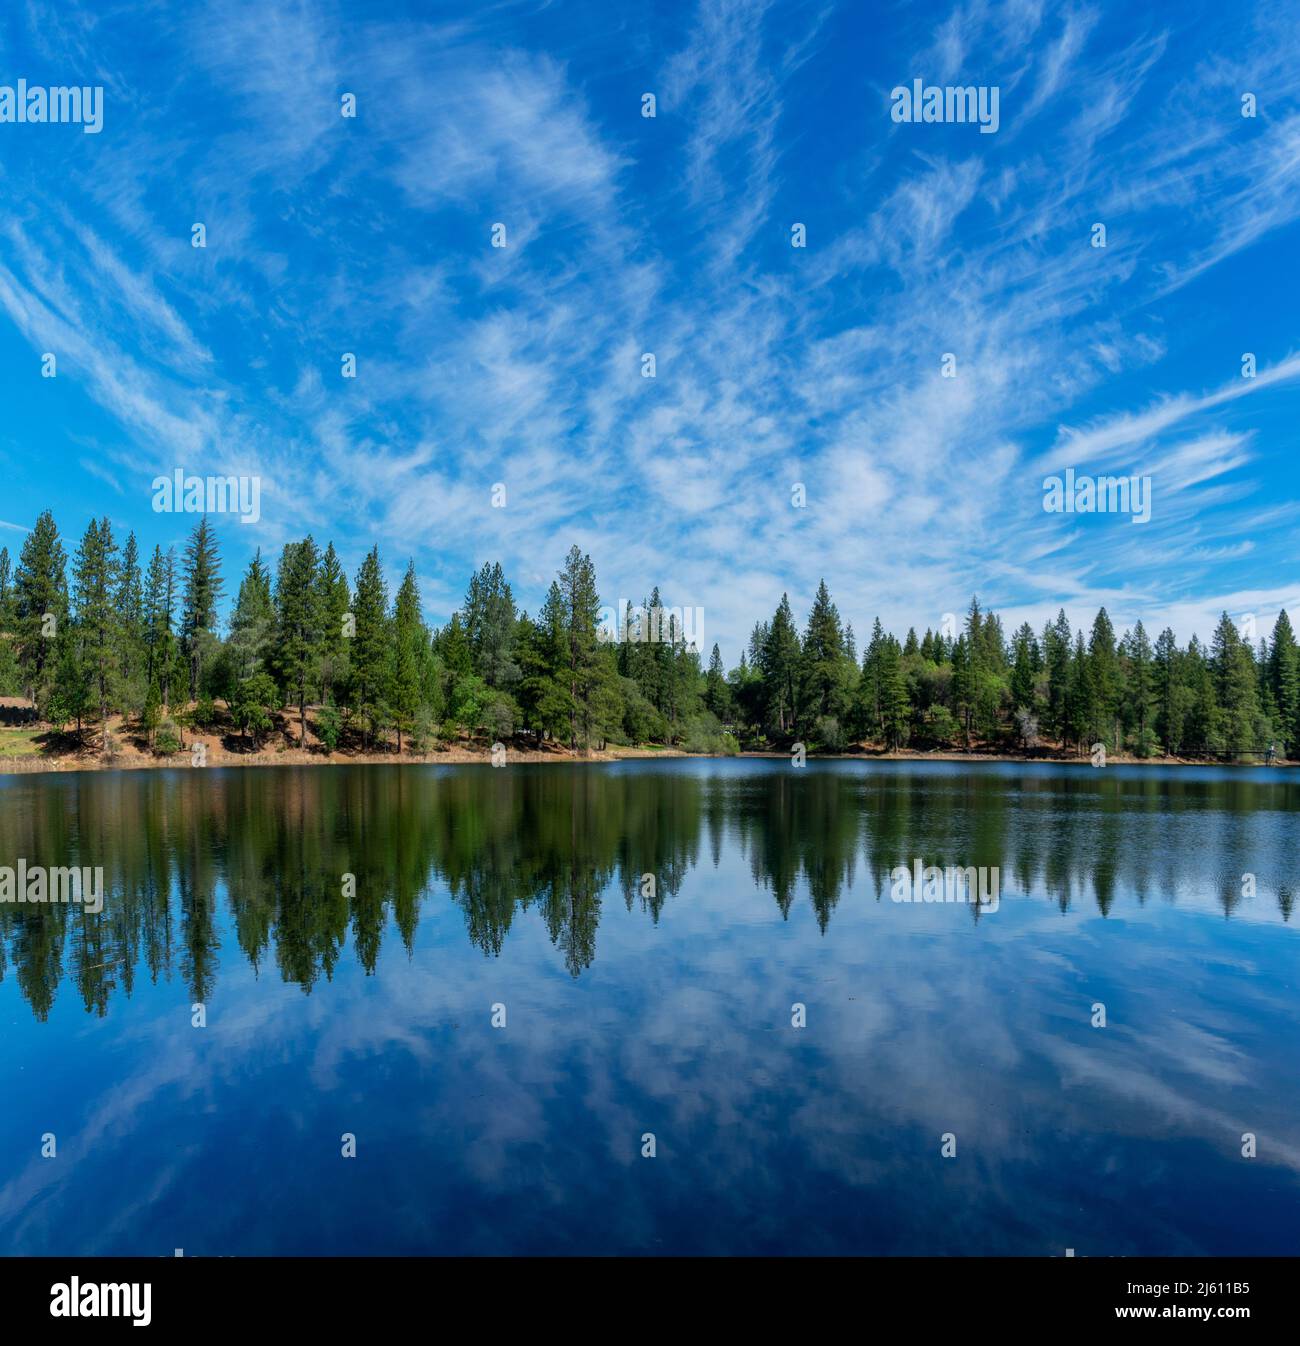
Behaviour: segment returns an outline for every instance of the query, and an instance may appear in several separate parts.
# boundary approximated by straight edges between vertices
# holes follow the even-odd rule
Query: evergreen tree
[[[1095,740],[1105,742],[1109,748],[1118,749],[1120,745],[1116,726],[1120,700],[1120,678],[1118,656],[1114,630],[1104,606],[1099,611],[1094,621],[1088,648],[1091,716],[1087,731]]]
[[[581,734],[583,743],[589,743],[597,697],[604,689],[606,662],[598,658],[597,626],[600,607],[594,568],[590,558],[573,545],[567,555],[564,567],[559,573],[564,639],[562,654],[564,666],[561,676],[566,677],[570,703],[570,746],[576,749]]]
[[[118,586],[113,600],[119,624],[120,644],[118,658],[123,685],[135,701],[136,708],[142,705],[148,687],[144,675],[144,609],[142,580],[137,541],[134,532],[130,532],[123,547],[118,568]]]
[[[109,753],[109,706],[116,693],[121,645],[121,620],[115,601],[119,577],[116,545],[108,518],[88,525],[73,562],[74,629],[80,667],[75,675],[79,683],[84,677],[99,713],[102,753]]]
[[[1155,684],[1154,651],[1140,619],[1131,633],[1124,639],[1123,650],[1127,663],[1127,675],[1125,681],[1123,714],[1130,731],[1135,754],[1140,757],[1150,756],[1155,746],[1157,738],[1153,725],[1156,690]]]
[[[1257,677],[1250,645],[1242,640],[1230,617],[1223,612],[1211,643],[1210,669],[1217,706],[1215,737],[1222,740],[1222,751],[1232,753],[1255,749],[1260,735]]]
[[[838,721],[844,719],[848,711],[848,687],[849,675],[846,669],[845,642],[839,614],[823,579],[819,585],[810,614],[802,648],[803,667],[801,708],[808,717],[833,717]]]
[[[262,560],[259,547],[241,580],[235,607],[230,620],[229,645],[236,682],[243,682],[262,671],[275,634],[276,620],[270,572]]]
[[[0,696],[17,696],[21,690],[21,679],[19,673],[14,635],[13,591],[11,559],[7,548],[0,547]]]
[[[1037,702],[1037,681],[1042,664],[1038,642],[1031,626],[1026,621],[1018,630],[1013,640],[1013,660],[1010,685],[1013,704],[1016,708],[1034,712]]]
[[[14,576],[14,633],[17,645],[19,669],[26,694],[40,709],[48,699],[53,688],[55,668],[60,652],[58,642],[64,637],[68,606],[65,568],[66,556],[52,513],[44,511],[25,539]]]
[[[1268,654],[1268,679],[1277,716],[1278,731],[1289,757],[1300,755],[1300,653],[1287,612],[1282,609],[1275,624]]]
[[[1075,643],[1070,663],[1065,710],[1065,734],[1081,750],[1090,739],[1101,716],[1094,681],[1094,665],[1084,644],[1082,629],[1075,634]]]
[[[351,597],[346,575],[331,541],[322,557],[316,578],[316,601],[320,624],[318,668],[320,700],[323,705],[330,702],[337,688],[345,687],[349,668],[347,628],[347,620],[351,604]]]
[[[173,671],[177,662],[177,646],[173,625],[175,606],[175,571],[174,556],[171,549],[164,555],[156,545],[145,579],[144,612],[145,675],[149,683],[158,683],[162,704],[171,706]]]
[[[705,701],[706,708],[721,721],[726,722],[731,719],[731,689],[726,679],[719,647],[716,642],[712,648],[706,680]]]
[[[523,688],[527,721],[541,740],[547,737],[559,737],[571,724],[576,714],[573,699],[563,674],[567,671],[567,626],[564,598],[558,582],[553,580],[535,623],[530,623],[521,653],[524,674]]]
[[[1167,755],[1177,754],[1183,746],[1185,726],[1190,708],[1190,693],[1184,681],[1183,661],[1172,629],[1166,628],[1156,641],[1153,658],[1153,689],[1155,704],[1155,732]]]
[[[1047,694],[1046,719],[1048,730],[1064,744],[1069,732],[1069,716],[1068,707],[1071,665],[1071,654],[1074,638],[1064,610],[1060,609],[1054,623],[1049,623],[1044,629],[1043,648],[1047,677]]]
[[[223,592],[217,541],[205,514],[194,530],[185,551],[183,566],[184,594],[180,635],[189,670],[189,696],[196,700],[202,689],[202,676],[206,663],[211,657],[216,639],[217,607]]]
[[[377,547],[373,547],[364,559],[355,579],[353,594],[353,611],[355,630],[351,652],[354,709],[367,725],[367,739],[372,741],[378,723],[384,716],[384,694],[386,690],[389,645],[388,598]]]
[[[511,588],[499,563],[484,564],[471,579],[464,606],[464,624],[474,672],[491,688],[509,690],[517,684],[521,673],[514,654],[517,623],[517,615]]]
[[[783,594],[773,619],[766,630],[764,643],[759,655],[759,665],[766,695],[766,711],[768,726],[781,735],[796,732],[799,711],[798,690],[801,660],[800,642],[787,595]]]
[[[404,728],[409,732],[414,725],[419,707],[421,686],[420,674],[424,661],[428,634],[422,618],[420,596],[412,560],[408,567],[394,602],[392,626],[393,632],[393,654],[389,700],[393,711],[398,735],[397,750],[400,757],[402,749],[402,732]]]
[[[275,665],[280,682],[298,706],[300,718],[300,749],[306,745],[306,707],[308,690],[316,674],[321,642],[321,619],[316,582],[319,554],[311,535],[301,542],[285,544],[277,572],[275,595]]]
[[[952,676],[951,691],[953,711],[962,728],[964,745],[969,750],[976,695],[976,680],[978,672],[972,661],[968,637],[964,633],[955,640],[951,653]]]
[[[909,717],[909,706],[907,690],[901,667],[902,649],[891,634],[884,640],[880,652],[878,667],[882,729],[885,746],[892,750],[900,747],[906,740]]]

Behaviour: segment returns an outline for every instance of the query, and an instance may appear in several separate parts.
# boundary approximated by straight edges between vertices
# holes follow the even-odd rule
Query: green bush
[[[421,706],[416,713],[409,734],[409,745],[412,752],[422,755],[430,751],[437,737],[438,725],[429,707]]]
[[[724,730],[720,721],[711,713],[706,711],[692,717],[686,723],[680,744],[686,752],[708,754],[733,754],[739,750],[734,736]]]
[[[814,741],[827,751],[840,752],[846,744],[846,736],[839,720],[835,716],[825,715],[818,717],[814,725]]]
[[[336,706],[331,702],[327,702],[318,712],[316,722],[316,733],[327,754],[332,754],[338,747],[342,734],[342,723],[340,714]]]

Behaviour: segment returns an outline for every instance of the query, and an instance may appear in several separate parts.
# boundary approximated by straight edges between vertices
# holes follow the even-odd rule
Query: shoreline
[[[333,753],[291,748],[270,752],[231,753],[200,736],[193,741],[206,743],[208,754],[204,768],[486,765],[493,763],[490,750],[456,748],[424,754],[394,753]],[[50,757],[40,755],[0,757],[0,776],[165,769],[193,769],[188,747],[167,757],[126,755],[105,759],[92,753]],[[565,765],[607,764],[625,760],[685,759],[698,760],[789,760],[789,752],[758,750],[735,753],[691,753],[678,748],[616,747],[576,754],[568,750],[507,749],[507,762]],[[871,751],[807,754],[807,761],[999,763],[1040,764],[1091,768],[1090,758],[1037,753],[934,751]],[[1300,762],[1283,759],[1234,762],[1164,756],[1139,758],[1128,755],[1111,755],[1106,766],[1231,767],[1246,769],[1295,768]]]

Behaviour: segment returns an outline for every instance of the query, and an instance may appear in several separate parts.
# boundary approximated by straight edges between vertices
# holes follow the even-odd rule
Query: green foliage
[[[839,752],[846,746],[847,736],[839,719],[831,715],[819,715],[814,723],[812,736],[814,744],[829,752]]]
[[[887,749],[1014,746],[1083,753],[1096,741],[1140,757],[1228,755],[1269,748],[1292,756],[1300,752],[1300,650],[1288,614],[1280,613],[1270,639],[1253,645],[1224,613],[1207,648],[1194,636],[1183,649],[1167,629],[1153,643],[1141,622],[1118,637],[1105,609],[1078,631],[1062,611],[1037,634],[1025,623],[1007,640],[999,617],[972,598],[963,627],[897,638],[876,619],[859,664],[855,640],[823,581],[813,595],[802,636],[786,593],[770,618],[756,623],[737,665],[728,672],[717,644],[703,667],[682,611],[666,605],[656,587],[640,607],[628,603],[613,642],[600,627],[600,597],[592,558],[572,547],[535,618],[520,612],[500,564],[485,563],[470,578],[463,606],[434,631],[426,623],[415,568],[409,564],[391,606],[377,547],[365,556],[350,589],[332,544],[322,554],[311,537],[285,544],[273,579],[258,552],[241,579],[224,640],[220,630],[221,563],[215,535],[204,518],[189,538],[179,578],[173,556],[155,547],[143,576],[133,535],[119,549],[107,519],[89,523],[69,569],[57,526],[47,511],[27,536],[16,566],[0,547],[0,694],[25,691],[56,727],[98,725],[106,752],[112,714],[138,715],[146,735],[160,741],[168,708],[176,724],[214,725],[219,698],[246,739],[261,743],[287,700],[295,709],[300,745],[314,704],[318,737],[330,753],[358,726],[367,747],[392,734],[398,750],[428,751],[436,739],[560,741],[578,750],[617,744],[680,745],[693,752],[805,742],[831,752],[864,743]]]
[[[327,754],[331,754],[336,751],[342,739],[343,727],[342,716],[332,701],[326,701],[317,714],[316,725],[316,734]]]
[[[729,755],[738,750],[734,737],[726,732],[717,717],[707,710],[693,716],[685,725],[681,746],[686,752]]]
[[[45,511],[25,539],[13,579],[12,620],[21,680],[27,695],[39,706],[49,703],[55,667],[60,658],[68,613],[68,598],[65,572],[66,556],[52,513]]]
[[[217,641],[217,609],[223,590],[217,540],[205,514],[194,530],[185,551],[183,565],[184,593],[180,635],[189,670],[189,695],[192,700],[200,694],[204,664],[211,656]]]
[[[150,683],[141,714],[141,725],[151,746],[155,743],[157,732],[162,720],[162,703],[161,692],[158,682],[155,678]]]
[[[239,683],[231,709],[234,722],[241,732],[252,739],[254,746],[258,746],[263,738],[273,727],[275,713],[280,703],[279,692],[272,678],[266,672],[259,672]]]

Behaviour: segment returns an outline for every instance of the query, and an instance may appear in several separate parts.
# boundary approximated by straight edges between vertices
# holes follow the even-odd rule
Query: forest
[[[535,616],[519,609],[500,563],[488,563],[470,577],[463,604],[441,628],[427,624],[413,562],[391,596],[377,545],[349,580],[332,543],[321,549],[311,536],[285,546],[273,566],[258,551],[236,583],[226,578],[213,525],[200,517],[180,555],[156,547],[146,561],[133,533],[119,541],[107,518],[91,521],[72,553],[48,510],[25,538],[16,562],[0,549],[0,697],[27,698],[41,723],[110,759],[120,748],[119,734],[133,733],[155,755],[181,750],[187,732],[224,731],[236,750],[258,751],[277,744],[323,752],[423,754],[463,741],[562,745],[573,752],[615,745],[658,745],[702,753],[790,749],[799,742],[810,752],[928,750],[1083,756],[1100,743],[1112,754],[1223,760],[1255,753],[1273,759],[1300,756],[1300,654],[1285,610],[1267,639],[1250,640],[1224,612],[1206,644],[1194,635],[1181,647],[1168,627],[1152,639],[1141,622],[1118,635],[1103,607],[1087,629],[1073,630],[1063,610],[1039,632],[1026,623],[1007,636],[999,617],[973,598],[961,628],[892,634],[877,619],[862,650],[822,581],[802,630],[785,595],[770,618],[757,622],[737,665],[727,671],[716,643],[705,661],[655,588],[639,607],[629,604],[613,633],[603,627],[595,569],[589,556],[571,547]],[[220,617],[229,582],[235,591],[227,620]]]

